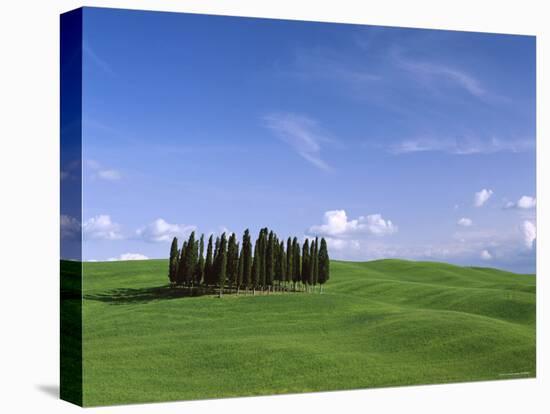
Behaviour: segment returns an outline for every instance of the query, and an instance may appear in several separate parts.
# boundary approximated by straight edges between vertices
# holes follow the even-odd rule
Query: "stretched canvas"
[[[61,399],[85,406],[216,398],[535,377],[536,203],[535,180],[535,37],[531,36],[82,7],[61,15]]]

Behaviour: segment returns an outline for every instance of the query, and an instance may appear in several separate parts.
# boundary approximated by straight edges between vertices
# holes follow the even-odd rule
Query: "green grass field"
[[[85,406],[304,392],[390,386],[531,377],[535,377],[535,277],[484,268],[468,268],[439,263],[386,260],[358,263],[332,261],[330,279],[323,294],[292,293],[255,296],[226,295],[221,299],[212,296],[175,297],[162,287],[167,285],[167,260],[84,263],[83,344],[83,402]]]

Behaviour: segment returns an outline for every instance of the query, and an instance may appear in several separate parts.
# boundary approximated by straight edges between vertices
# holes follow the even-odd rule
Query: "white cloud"
[[[323,170],[329,170],[331,169],[321,156],[321,142],[326,140],[319,131],[317,122],[307,117],[290,113],[274,113],[263,117],[266,125],[277,137],[287,144],[303,158],[316,167]]]
[[[358,240],[349,240],[330,237],[326,237],[325,239],[330,250],[345,251],[347,254],[359,251],[361,248],[361,242]]]
[[[536,207],[536,198],[528,196],[523,196],[516,202],[508,202],[505,206],[505,208],[530,209],[532,209]]]
[[[70,238],[79,235],[80,231],[80,225],[79,220],[72,216],[62,214],[60,217],[60,228],[61,238]]]
[[[493,194],[493,191],[490,189],[483,189],[478,192],[475,193],[474,200],[474,204],[476,207],[480,207],[484,205],[489,199]]]
[[[150,259],[146,256],[138,253],[124,253],[117,257],[113,257],[108,259],[108,261],[121,261],[140,260],[146,260]]]
[[[311,234],[329,236],[342,238],[354,234],[364,234],[385,235],[397,232],[397,227],[389,220],[384,219],[380,214],[374,214],[360,217],[349,221],[345,210],[332,210],[324,213],[323,224],[310,227],[309,232]]]
[[[485,248],[480,254],[480,258],[484,260],[491,260],[493,257],[491,253],[487,250]]]
[[[469,218],[464,217],[459,220],[458,220],[457,224],[460,226],[467,227],[469,227],[473,225],[473,221]]]
[[[120,226],[112,221],[109,215],[102,214],[88,219],[84,222],[82,228],[84,237],[88,239],[109,240],[113,240],[122,239],[123,237],[119,230],[120,230]]]
[[[137,236],[148,242],[166,242],[171,241],[173,237],[184,236],[196,229],[195,226],[175,224],[168,223],[163,218],[159,218],[142,228],[138,229],[136,232]]]
[[[91,178],[97,178],[108,181],[119,181],[122,177],[121,173],[118,170],[105,168],[100,163],[95,160],[87,160],[86,165],[91,172]]]
[[[524,243],[525,245],[528,249],[532,249],[536,240],[537,235],[536,226],[533,222],[526,220],[522,223],[521,227],[523,238]]]
[[[98,177],[105,180],[114,181],[121,179],[121,173],[116,170],[111,170],[99,170],[97,174]]]

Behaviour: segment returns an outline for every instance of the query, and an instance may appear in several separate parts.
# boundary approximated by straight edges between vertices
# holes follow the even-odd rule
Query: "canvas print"
[[[298,393],[457,382],[532,378],[536,376],[536,317],[535,37],[531,36],[82,7],[61,15],[61,398],[85,406]]]

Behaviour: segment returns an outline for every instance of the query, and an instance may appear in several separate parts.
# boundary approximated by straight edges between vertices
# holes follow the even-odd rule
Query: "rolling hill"
[[[185,297],[173,294],[167,287],[167,260],[83,263],[83,403],[87,406],[128,403],[304,392],[390,386],[535,377],[535,277],[486,268],[460,267],[442,263],[383,260],[357,263],[332,261],[331,276],[323,294],[294,293],[251,296],[239,295]]]

